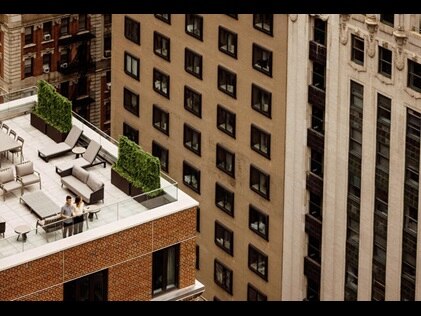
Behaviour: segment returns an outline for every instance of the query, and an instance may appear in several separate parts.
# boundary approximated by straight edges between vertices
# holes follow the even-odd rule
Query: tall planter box
[[[57,143],[62,142],[65,140],[68,134],[69,133],[64,133],[59,131],[59,130],[52,126],[48,124],[47,123],[46,130],[46,134]]]
[[[131,183],[123,177],[113,169],[111,167],[111,183],[125,193],[125,194],[130,195],[131,189]]]
[[[30,118],[30,124],[34,127],[40,131],[44,134],[46,134],[46,127],[47,125],[43,118],[39,117],[39,116],[32,112],[31,111]]]

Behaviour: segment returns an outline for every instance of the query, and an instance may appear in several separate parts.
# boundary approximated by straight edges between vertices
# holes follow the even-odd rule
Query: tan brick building
[[[206,285],[205,297],[209,300],[277,300],[281,299],[282,268],[285,120],[287,49],[287,15],[262,14],[198,14],[128,14],[113,15],[112,102],[112,137],[124,134],[161,159],[162,169],[179,182],[181,188],[198,200],[201,206],[197,221],[197,278]]]
[[[35,86],[38,80],[43,79],[54,85],[61,94],[69,98],[72,102],[74,111],[104,131],[110,133],[110,88],[111,76],[110,72],[111,42],[111,14],[0,14],[0,95],[6,95],[13,99],[13,92],[19,94],[20,90]]]

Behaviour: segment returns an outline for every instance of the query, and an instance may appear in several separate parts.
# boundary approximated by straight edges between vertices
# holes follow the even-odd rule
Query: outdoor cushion
[[[101,148],[101,145],[95,141],[91,140],[91,141],[88,146],[86,151],[83,155],[84,160],[85,159],[91,164],[93,163],[97,155]]]
[[[34,172],[33,163],[32,161],[28,161],[21,164],[16,165],[16,175],[19,176],[24,177],[22,176],[33,174]]]
[[[4,183],[3,184],[14,180],[14,177],[12,168],[6,168],[1,171],[0,172],[0,183]]]
[[[28,185],[40,182],[40,177],[37,175],[33,173],[31,174],[20,177],[21,181],[25,186]]]
[[[15,190],[19,188],[21,188],[21,183],[14,181],[13,181],[3,184],[3,189],[7,191],[11,191]]]
[[[103,185],[103,183],[99,180],[95,178],[92,174],[90,174],[88,179],[87,184],[91,190],[95,192],[99,190]]]
[[[81,182],[86,183],[88,179],[89,175],[89,172],[85,170],[82,167],[78,166],[74,166],[72,170],[72,175],[81,181]]]

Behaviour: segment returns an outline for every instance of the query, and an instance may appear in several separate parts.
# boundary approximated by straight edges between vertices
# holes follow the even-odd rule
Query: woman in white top
[[[77,234],[83,231],[84,210],[84,203],[80,196],[75,197],[75,202],[73,205],[73,210],[72,214],[74,217],[74,234]]]

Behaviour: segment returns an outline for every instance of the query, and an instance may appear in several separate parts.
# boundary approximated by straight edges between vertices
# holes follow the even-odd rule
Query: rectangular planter
[[[141,194],[144,192],[139,188],[137,188],[133,186],[131,186],[130,192],[130,196],[135,197],[133,196],[139,196],[134,198],[137,202],[141,203],[147,200],[148,198],[148,197],[146,194],[142,195]],[[141,195],[142,196],[140,196],[137,195]]]
[[[47,124],[46,123],[42,118],[35,114],[36,113],[31,112],[30,117],[30,121],[31,125],[40,131],[44,134],[46,134],[46,128]]]
[[[113,169],[111,169],[111,184],[112,184],[128,195],[130,195],[131,187],[131,183],[130,183]]]
[[[47,123],[46,130],[46,134],[57,143],[62,142],[65,140],[68,134],[69,133],[63,133],[54,127],[48,124]]]

